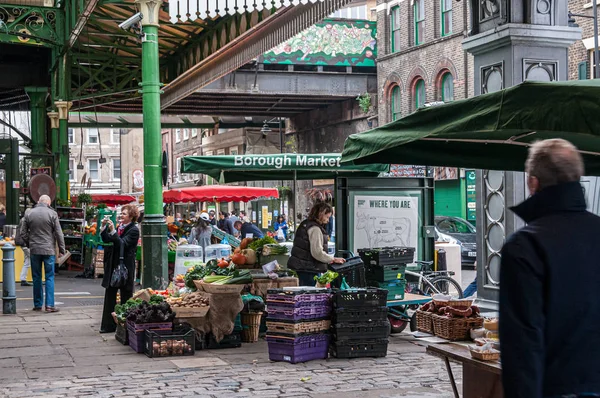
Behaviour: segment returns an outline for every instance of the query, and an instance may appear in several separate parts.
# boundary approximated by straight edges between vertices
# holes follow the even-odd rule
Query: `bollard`
[[[3,294],[2,298],[3,302],[3,314],[16,314],[16,298],[15,275],[15,270],[14,266],[15,260],[14,255],[15,247],[7,243],[2,247],[3,257]]]

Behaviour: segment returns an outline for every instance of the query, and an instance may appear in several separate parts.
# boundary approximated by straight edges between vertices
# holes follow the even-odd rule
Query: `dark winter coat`
[[[326,253],[328,249],[328,242],[325,227],[315,221],[305,220],[299,226],[296,232],[290,257],[287,264],[288,268],[298,271],[305,271],[317,273],[326,272],[329,265],[316,260],[311,253],[309,235],[308,233],[309,229],[316,226],[321,229],[323,236],[323,249]]]
[[[246,238],[247,234],[252,234],[253,238],[263,238],[264,236],[263,232],[255,225],[251,223],[247,222],[243,222],[240,232],[240,237],[241,239]]]
[[[535,194],[512,210],[529,224],[509,237],[503,248],[500,277],[500,333],[504,394],[511,398],[537,398],[586,393],[600,393],[600,274],[599,247],[600,217],[587,212],[583,189],[578,181],[549,187]]]
[[[135,275],[135,264],[137,251],[137,247],[140,234],[137,224],[131,222],[124,230],[121,236],[116,233],[111,235],[106,227],[101,233],[101,238],[106,243],[113,243],[113,245],[109,250],[105,250],[104,273],[102,284],[104,288],[110,287],[110,281],[113,271],[119,265],[120,257],[120,250],[123,245],[124,262],[128,271],[128,287],[123,289],[134,289]]]

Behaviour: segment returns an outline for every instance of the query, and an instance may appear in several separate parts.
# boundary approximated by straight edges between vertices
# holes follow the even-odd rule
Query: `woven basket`
[[[485,353],[477,351],[470,349],[471,356],[476,359],[484,361],[494,361],[499,359],[500,357],[500,351],[496,350],[493,350],[493,352],[487,352]]]
[[[449,318],[446,316],[434,315],[432,317],[433,329],[436,336],[453,341],[466,340],[470,340],[470,329],[477,328],[481,328],[483,324],[483,317],[471,318]]]
[[[449,305],[449,301],[447,300],[442,301],[440,300],[435,300],[434,298],[433,303],[436,307],[437,308],[445,307]]]
[[[433,313],[427,312],[428,311],[417,310],[415,314],[416,318],[417,330],[422,332],[429,333],[433,334],[433,326],[432,319]]]
[[[464,309],[469,308],[473,305],[473,300],[467,299],[462,299],[458,300],[451,300],[448,302],[448,306],[459,309]]]
[[[243,329],[241,333],[242,342],[250,343],[254,343],[258,341],[259,335],[259,331],[261,322],[262,312],[252,312],[250,313],[241,313],[241,320]]]

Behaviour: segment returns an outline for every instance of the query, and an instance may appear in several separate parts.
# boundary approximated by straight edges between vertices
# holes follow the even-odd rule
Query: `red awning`
[[[185,187],[187,188],[174,189],[163,192],[163,199],[164,203],[199,202],[247,202],[262,197],[278,198],[279,194],[277,188],[262,188],[242,186],[233,186],[207,185],[207,186]]]
[[[130,195],[108,194],[91,194],[93,204],[98,204],[102,203],[108,206],[115,206],[128,204],[136,201],[135,197]],[[75,196],[73,196],[73,200],[76,200],[78,198]]]

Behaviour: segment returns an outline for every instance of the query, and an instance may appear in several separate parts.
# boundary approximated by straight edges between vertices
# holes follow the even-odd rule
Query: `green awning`
[[[600,79],[549,83],[528,82],[497,92],[423,109],[399,120],[366,132],[352,135],[346,140],[342,157],[342,165],[347,164],[391,163],[523,171],[529,145],[535,141],[552,138],[564,138],[578,147],[584,158],[586,167],[586,175],[600,175]]]
[[[297,180],[330,179],[340,176],[349,176],[370,177],[377,176],[383,172],[389,172],[389,164],[347,165],[340,165],[341,154],[330,154],[277,154],[255,155],[229,155],[207,156],[187,156],[183,158],[182,172],[187,173],[200,173],[205,174],[225,183],[243,181],[280,180],[293,180],[295,173]]]

